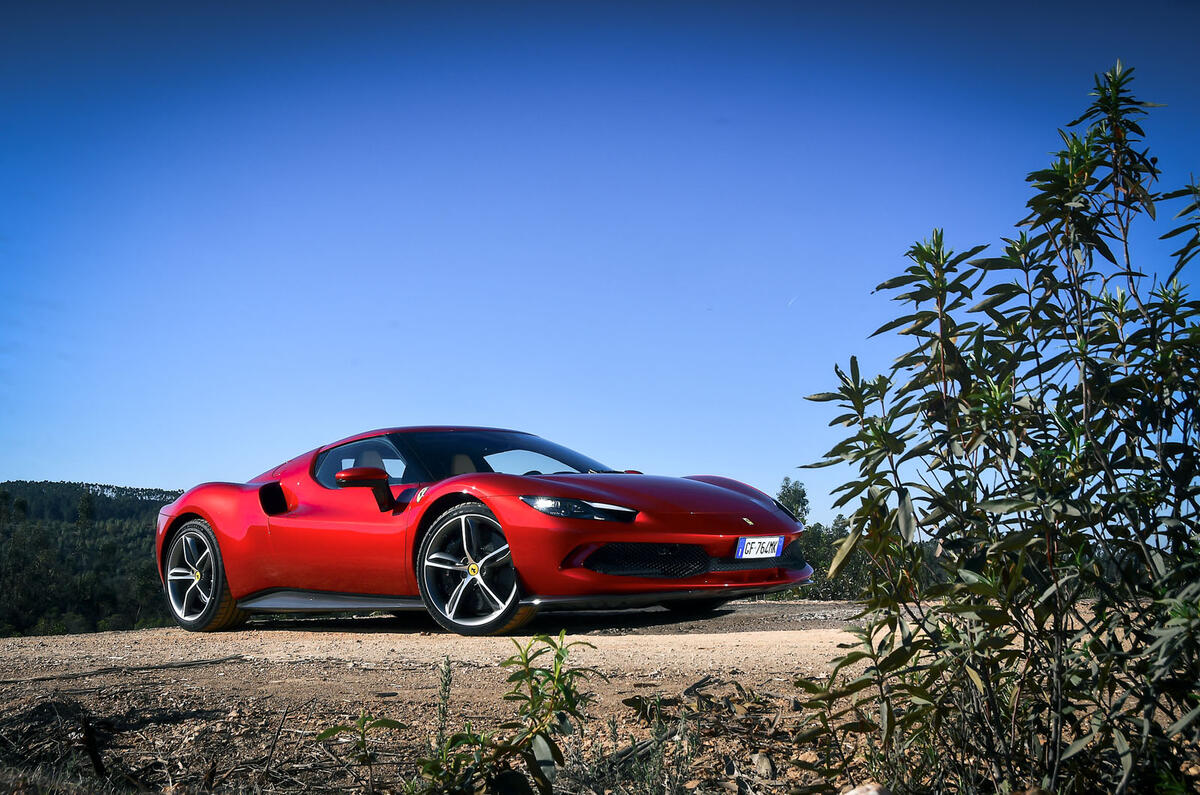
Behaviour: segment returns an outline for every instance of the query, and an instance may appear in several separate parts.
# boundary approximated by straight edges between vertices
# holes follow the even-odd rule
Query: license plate
[[[739,538],[735,557],[739,559],[778,557],[782,552],[784,536],[771,536],[769,537],[745,537]]]

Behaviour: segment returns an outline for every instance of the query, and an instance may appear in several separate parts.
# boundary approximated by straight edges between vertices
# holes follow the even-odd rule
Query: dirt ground
[[[638,735],[638,713],[627,702],[635,696],[678,695],[699,681],[718,699],[733,687],[764,694],[758,701],[769,711],[786,712],[796,674],[819,674],[838,653],[856,608],[841,602],[735,602],[707,618],[682,621],[662,608],[608,613],[577,612],[542,615],[513,637],[467,638],[442,633],[425,617],[258,618],[241,631],[210,634],[188,633],[174,628],[68,636],[0,639],[0,755],[11,785],[13,774],[37,769],[75,772],[82,781],[102,768],[107,779],[153,788],[296,789],[362,787],[361,773],[314,739],[317,731],[366,712],[405,723],[381,755],[396,781],[412,775],[412,761],[427,748],[437,713],[440,663],[449,656],[453,668],[450,726],[470,720],[476,728],[495,729],[514,712],[504,699],[507,671],[499,664],[514,651],[513,642],[565,629],[569,638],[595,644],[572,653],[572,664],[594,667],[608,678],[590,681],[597,727],[615,719],[620,735]]]

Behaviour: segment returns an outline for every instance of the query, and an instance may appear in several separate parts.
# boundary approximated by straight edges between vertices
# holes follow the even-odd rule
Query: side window
[[[330,489],[338,488],[335,477],[337,472],[352,467],[373,467],[385,469],[389,476],[389,482],[394,485],[404,483],[408,468],[405,461],[392,444],[384,438],[378,437],[349,443],[327,451],[321,454],[316,465],[315,479],[323,486]]]

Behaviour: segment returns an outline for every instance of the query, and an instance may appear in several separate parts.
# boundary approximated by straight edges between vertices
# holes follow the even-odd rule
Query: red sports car
[[[804,529],[782,504],[746,484],[716,476],[660,477],[611,470],[586,456],[528,433],[486,428],[416,427],[370,431],[312,450],[245,483],[205,483],[161,509],[156,530],[156,556],[170,609],[177,622],[188,630],[217,630],[237,625],[251,613],[426,610],[445,629],[472,636],[513,630],[544,608],[617,608],[658,604],[690,613],[710,611],[732,598],[784,589],[807,581],[812,572],[793,543]]]

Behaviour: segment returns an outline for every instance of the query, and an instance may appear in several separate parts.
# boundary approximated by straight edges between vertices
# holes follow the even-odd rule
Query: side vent
[[[286,496],[279,482],[271,482],[262,486],[259,490],[259,498],[262,509],[270,517],[287,513],[288,509]]]

